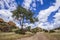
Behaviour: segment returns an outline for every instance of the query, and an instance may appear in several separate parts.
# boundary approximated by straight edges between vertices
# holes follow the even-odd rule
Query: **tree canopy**
[[[20,25],[23,26],[24,20],[29,20],[29,22],[34,23],[35,20],[33,16],[34,14],[31,10],[27,10],[19,5],[18,5],[17,9],[13,11],[13,17],[16,17],[14,18],[20,21]]]

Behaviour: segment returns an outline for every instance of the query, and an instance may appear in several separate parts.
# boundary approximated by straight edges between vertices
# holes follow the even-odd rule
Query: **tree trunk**
[[[23,24],[21,19],[20,24],[22,30],[23,28]]]
[[[21,29],[23,29],[24,17],[23,17],[21,21],[22,21],[21,24]]]

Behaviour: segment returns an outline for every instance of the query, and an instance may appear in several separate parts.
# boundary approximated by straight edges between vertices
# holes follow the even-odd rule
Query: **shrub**
[[[10,32],[11,31],[9,27],[4,27],[0,29],[2,30],[0,31],[5,32]]]
[[[15,33],[20,34],[25,34],[26,31],[23,29],[19,29],[15,31]]]
[[[33,33],[35,33],[38,32],[34,29],[33,28],[31,32]]]
[[[17,28],[15,24],[16,23],[10,22],[12,21],[8,22],[4,22],[4,21],[0,19],[0,31],[5,32],[12,32],[12,29],[16,29]]]
[[[31,30],[32,33],[37,33],[38,31],[38,30],[34,28],[34,29]]]
[[[39,27],[37,27],[31,30],[32,33],[36,33],[42,31]]]
[[[31,26],[29,26],[27,27],[26,28],[27,31],[31,31]]]
[[[52,30],[45,30],[43,29],[44,32],[47,32],[52,33],[56,31]]]

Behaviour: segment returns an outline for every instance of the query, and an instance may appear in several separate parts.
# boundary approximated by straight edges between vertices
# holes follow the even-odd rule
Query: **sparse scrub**
[[[20,34],[25,34],[26,31],[23,29],[19,29],[15,31],[15,33]]]

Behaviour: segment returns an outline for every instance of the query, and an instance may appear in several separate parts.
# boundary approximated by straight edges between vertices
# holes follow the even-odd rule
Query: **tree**
[[[26,27],[27,31],[31,31],[31,26],[27,26],[29,27]]]
[[[35,22],[35,18],[33,16],[33,12],[29,10],[27,10],[19,5],[18,5],[17,9],[13,11],[13,17],[18,20],[20,21],[21,30],[22,28],[23,30],[23,26],[24,20],[27,20],[25,22],[29,22],[34,23]],[[30,21],[28,21],[28,20],[29,20]]]

